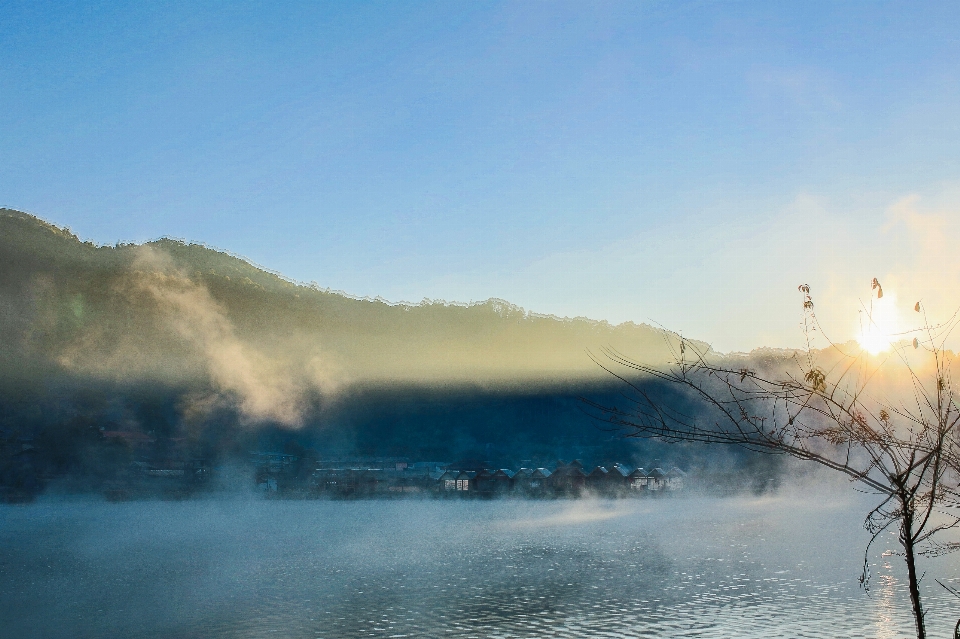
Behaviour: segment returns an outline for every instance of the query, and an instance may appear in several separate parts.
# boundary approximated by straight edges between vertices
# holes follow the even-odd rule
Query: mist
[[[17,637],[172,636],[238,636],[280,632],[290,637],[530,635],[582,636],[608,631],[640,636],[767,637],[772,623],[782,635],[857,636],[866,626],[873,637],[897,637],[910,628],[898,586],[898,565],[879,556],[871,559],[879,577],[873,596],[864,595],[857,583],[865,536],[859,521],[870,498],[821,484],[816,490],[789,486],[763,497],[626,500],[447,502],[427,501],[291,502],[238,496],[183,502],[40,501],[27,506],[3,506],[0,521],[0,613],[7,631]],[[947,621],[949,605],[933,586],[929,590],[931,623]],[[945,563],[938,574],[953,574]]]

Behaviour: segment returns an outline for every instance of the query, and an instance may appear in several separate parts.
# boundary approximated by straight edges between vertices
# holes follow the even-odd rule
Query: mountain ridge
[[[461,383],[487,385],[547,384],[604,379],[606,375],[585,353],[609,345],[653,363],[670,361],[670,332],[631,322],[613,325],[606,321],[539,314],[497,298],[469,303],[426,301],[414,304],[356,297],[291,280],[232,254],[203,245],[165,238],[139,244],[97,245],[29,214],[2,208],[0,212],[0,258],[6,266],[0,289],[19,311],[0,318],[0,330],[25,352],[44,356],[47,364],[97,376],[130,375],[174,381],[186,374],[202,378],[199,368],[217,369],[210,361],[217,347],[233,351],[247,367],[272,369],[272,375],[294,377],[304,384],[331,389],[358,383]],[[225,384],[236,391],[238,382]]]

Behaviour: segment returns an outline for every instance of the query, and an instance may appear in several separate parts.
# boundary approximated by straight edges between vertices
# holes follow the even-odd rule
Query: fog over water
[[[0,618],[9,637],[639,637],[908,637],[913,632],[900,558],[880,556],[895,540],[876,544],[871,593],[864,594],[857,582],[867,536],[860,524],[873,499],[847,490],[839,494],[791,492],[774,496],[714,498],[688,496],[658,499],[551,501],[499,500],[292,501],[234,498],[173,502],[43,501],[28,505],[0,507]],[[931,637],[949,637],[960,613],[960,600],[950,598],[934,581],[960,577],[955,556],[922,563],[928,573],[923,583]]]

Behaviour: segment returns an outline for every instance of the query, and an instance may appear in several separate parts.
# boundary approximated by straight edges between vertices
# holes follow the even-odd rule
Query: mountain
[[[667,363],[676,344],[668,332],[642,324],[620,324],[538,315],[498,299],[468,304],[437,303],[393,304],[299,284],[226,252],[166,238],[139,245],[98,246],[26,213],[0,208],[0,432],[9,446],[43,444],[49,473],[89,473],[97,467],[97,432],[132,432],[193,441],[205,457],[245,453],[257,448],[310,447],[319,455],[399,455],[445,459],[468,455],[499,459],[632,455],[638,452],[583,414],[577,397],[585,394],[618,395],[620,386],[588,354],[609,346],[651,364]]]
[[[0,208],[0,294],[5,302],[0,320],[4,357],[27,358],[32,368],[55,369],[106,379],[151,379],[172,383],[204,381],[247,398],[252,417],[280,417],[286,414],[279,402],[289,400],[288,392],[309,387],[329,391],[357,384],[396,382],[497,385],[545,384],[603,379],[605,374],[587,355],[586,350],[609,345],[653,363],[670,359],[667,333],[646,325],[620,324],[537,315],[498,299],[469,304],[434,302],[391,304],[297,284],[234,256],[199,245],[164,238],[141,245],[97,246],[25,213]]]

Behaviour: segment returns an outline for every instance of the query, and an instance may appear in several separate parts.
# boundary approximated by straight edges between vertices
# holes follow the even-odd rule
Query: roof
[[[618,463],[613,465],[610,469],[610,473],[620,477],[628,477],[631,473],[630,468]]]

